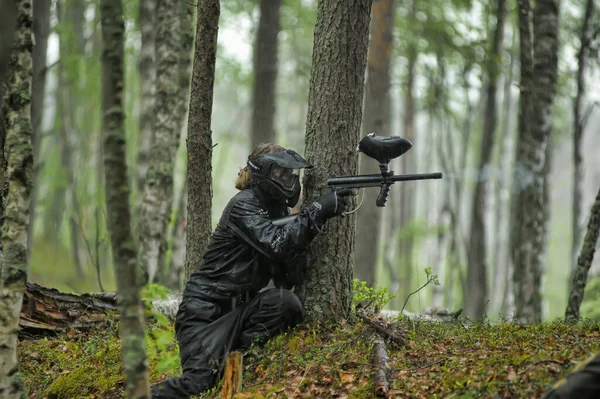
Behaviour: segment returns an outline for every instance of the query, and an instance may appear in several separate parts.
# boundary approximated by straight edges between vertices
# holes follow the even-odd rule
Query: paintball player
[[[581,363],[569,374],[565,377],[559,380],[543,397],[543,399],[595,399],[600,398],[600,354],[594,354]]]
[[[176,318],[175,327],[183,372],[181,377],[168,379],[152,388],[152,398],[185,398],[205,392],[217,384],[228,352],[241,347],[247,347],[256,341],[262,342],[303,321],[304,313],[300,301],[290,289],[302,281],[307,261],[306,250],[309,244],[318,234],[328,219],[342,214],[348,205],[348,196],[353,194],[351,190],[332,191],[302,209],[291,222],[283,225],[275,225],[272,220],[289,215],[291,207],[297,204],[301,191],[298,170],[313,167],[296,152],[273,144],[261,144],[249,155],[246,167],[239,172],[235,187],[240,190],[227,204],[199,266],[187,282]],[[264,289],[272,278],[276,288]]]

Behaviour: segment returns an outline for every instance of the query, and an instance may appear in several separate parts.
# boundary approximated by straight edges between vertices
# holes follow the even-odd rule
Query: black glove
[[[317,202],[321,208],[319,213],[321,217],[325,220],[335,216],[339,216],[345,211],[348,206],[350,201],[347,197],[351,195],[354,195],[354,191],[351,189],[343,189],[341,190],[331,191],[320,198]]]

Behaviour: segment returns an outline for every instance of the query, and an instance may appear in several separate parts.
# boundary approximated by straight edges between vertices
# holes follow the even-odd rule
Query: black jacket
[[[274,226],[272,219],[288,215],[289,211],[287,207],[270,205],[258,187],[253,188],[241,191],[230,200],[224,210],[203,257],[202,263],[191,276],[184,291],[184,300],[188,298],[213,299],[219,301],[242,295],[254,295],[269,283],[271,277],[277,285],[288,289],[298,282],[299,274],[306,261],[306,250],[311,241],[321,229],[324,223],[319,216],[318,207],[312,204],[304,208],[294,221],[284,226]]]

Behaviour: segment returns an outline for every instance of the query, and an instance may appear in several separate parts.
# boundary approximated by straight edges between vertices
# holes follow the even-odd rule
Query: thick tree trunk
[[[569,289],[570,291],[575,271],[578,265],[577,258],[577,254],[580,249],[582,233],[581,218],[581,198],[582,200],[581,186],[583,179],[583,170],[581,146],[584,129],[583,120],[583,105],[585,98],[585,84],[584,80],[589,48],[592,32],[590,21],[594,13],[594,0],[588,0],[585,9],[580,39],[580,48],[578,54],[577,89],[577,93],[573,103],[573,163],[574,161],[573,178],[572,209],[572,228],[573,234],[572,238],[571,251],[572,258],[571,267],[571,279],[569,279]]]
[[[127,166],[125,155],[125,138],[123,100],[124,74],[124,29],[123,10],[121,0],[101,0],[100,7],[102,34],[104,45],[102,61],[103,78],[102,83],[104,146],[105,179],[107,204],[107,223],[111,240],[113,259],[119,299],[120,323],[120,332],[126,391],[129,399],[150,398],[148,372],[145,348],[145,331],[142,315],[143,309],[140,298],[140,289],[143,284],[137,265],[135,248],[130,225],[131,221],[129,202],[129,192]]]
[[[190,98],[188,126],[188,169],[187,173],[188,185],[188,217],[186,241],[186,256],[185,277],[186,281],[196,268],[200,265],[205,249],[208,244],[212,229],[212,142],[211,119],[213,96],[220,4],[219,0],[198,0],[196,35]]]
[[[362,124],[362,135],[365,136],[372,132],[382,136],[390,136],[390,70],[392,50],[395,9],[395,0],[383,0],[373,3],[367,66],[367,75],[364,104],[364,112]],[[365,281],[371,287],[375,282],[379,244],[381,219],[384,209],[374,205],[378,194],[378,190],[366,189],[363,194],[363,205],[357,213],[357,233],[359,237],[370,237],[369,241],[365,239],[356,241],[355,261],[356,265],[355,271],[358,278]],[[364,155],[360,157],[360,174],[371,174],[380,172],[377,162]]]
[[[139,11],[138,22],[141,33],[141,47],[138,68],[140,74],[141,90],[141,95],[139,103],[140,110],[139,115],[139,136],[137,164],[137,183],[138,203],[142,202],[147,171],[149,164],[150,151],[154,137],[154,130],[155,112],[154,108],[156,93],[156,49],[155,44],[156,14],[157,0],[144,0],[139,2]]]
[[[553,102],[556,89],[557,67],[558,3],[554,0],[537,1],[534,13],[534,40],[532,49],[532,37],[529,22],[530,7],[529,0],[519,0],[519,26],[521,50],[521,99],[519,121],[519,134],[517,144],[517,159],[514,183],[514,204],[511,245],[514,268],[514,281],[516,316],[519,321],[532,323],[541,322],[541,272],[545,256],[547,227],[547,214],[545,197],[545,156],[551,127]]]
[[[600,188],[597,195],[591,210],[587,231],[581,252],[578,258],[578,263],[574,274],[565,315],[565,322],[576,323],[579,319],[579,315],[580,307],[584,297],[585,289],[589,270],[593,261],[595,250],[600,232]]]
[[[480,157],[478,166],[479,176],[476,183],[472,208],[472,215],[468,254],[467,281],[467,288],[464,293],[464,310],[467,317],[478,320],[484,316],[486,303],[488,296],[488,286],[487,275],[488,259],[486,247],[485,208],[489,175],[489,171],[492,155],[497,116],[496,102],[497,82],[500,71],[504,33],[504,22],[506,18],[506,0],[497,0],[496,24],[493,36],[491,52],[487,64],[486,101],[484,115],[483,132],[480,147]]]
[[[314,36],[314,42],[307,117],[305,149],[307,159],[315,167],[308,170],[304,178],[305,201],[310,202],[326,192],[326,180],[329,175],[351,175],[357,172],[358,157],[356,151],[361,124],[365,69],[367,57],[369,26],[372,0],[349,0],[342,3],[319,0]],[[353,273],[355,226],[355,215],[330,220],[311,248],[315,256],[315,263],[309,269],[306,284],[299,289],[308,317],[322,320],[332,316],[347,315],[351,306]]]
[[[32,134],[32,141],[34,160],[34,182],[31,195],[30,210],[30,223],[28,233],[28,257],[31,252],[37,197],[39,174],[41,167],[39,160],[40,148],[40,140],[42,132],[42,125],[44,113],[44,106],[46,79],[47,44],[50,31],[50,11],[51,1],[45,0],[33,0],[33,32],[35,40],[33,51],[32,91],[31,108]]]
[[[277,58],[278,44],[278,36],[280,29],[280,16],[281,0],[260,0],[260,16],[254,51],[254,78],[251,129],[251,144],[253,149],[260,143],[274,142],[276,137],[275,126],[276,104],[276,84],[278,68]]]
[[[407,73],[404,84],[404,97],[403,130],[401,136],[413,142],[416,136],[415,125],[415,116],[416,108],[414,91],[415,81],[415,72],[418,56],[418,51],[416,46],[413,42],[409,42],[407,52]],[[413,268],[412,262],[413,258],[413,237],[407,233],[402,239],[398,240],[398,246],[400,265],[404,277],[401,282],[401,294],[404,297],[410,293]],[[402,184],[399,185],[399,212],[399,230],[404,230],[408,229],[415,216],[415,198],[416,192],[414,183]],[[414,153],[409,153],[400,158],[401,172],[405,174],[415,173],[415,158]],[[416,22],[417,0],[412,0],[411,9],[411,20]]]
[[[177,99],[182,89],[179,84],[180,32],[179,0],[158,0],[156,27],[156,56],[157,66],[156,97],[154,107],[155,120],[154,125],[154,139],[149,157],[150,165],[147,170],[138,228],[139,238],[138,258],[145,281],[156,282],[160,269],[165,268],[166,233],[170,218],[173,192],[173,171],[175,155],[177,150],[181,125],[181,107]]]
[[[29,212],[33,173],[33,151],[31,141],[32,128],[30,114],[32,55],[33,46],[32,17],[32,0],[19,0],[15,2],[17,7],[17,24],[10,57],[5,110],[6,134],[2,149],[7,162],[6,179],[7,190],[2,189],[3,193],[2,201],[5,205],[2,215],[2,254],[0,274],[0,357],[0,398],[15,399],[24,397],[24,388],[18,371],[17,350],[17,341],[19,317],[27,276],[27,235],[30,218]]]

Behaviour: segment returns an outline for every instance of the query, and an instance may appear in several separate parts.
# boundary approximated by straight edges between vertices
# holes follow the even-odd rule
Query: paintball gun
[[[370,133],[361,140],[358,145],[357,150],[374,159],[379,162],[380,174],[371,174],[348,176],[332,177],[327,180],[327,185],[333,189],[356,189],[372,187],[380,187],[380,192],[375,203],[379,207],[385,207],[391,184],[398,182],[407,181],[437,179],[441,179],[444,175],[440,172],[421,174],[417,174],[395,175],[394,172],[388,169],[390,161],[404,154],[412,148],[412,143],[408,140],[404,138],[396,136],[378,136],[374,133]],[[295,216],[291,215],[274,221],[275,225],[283,225],[292,220]]]

